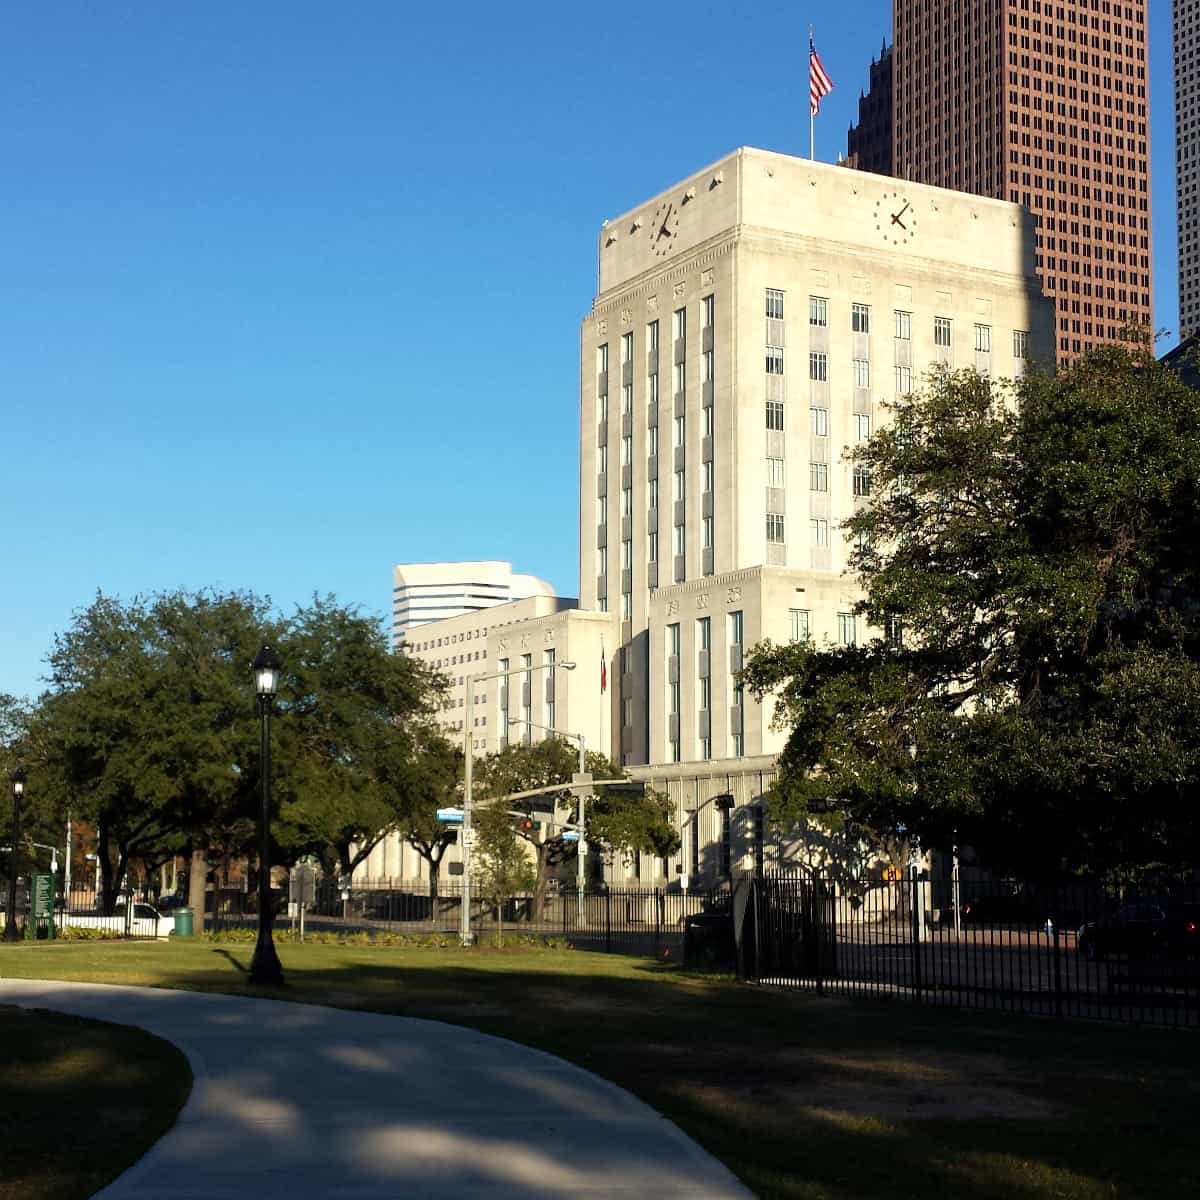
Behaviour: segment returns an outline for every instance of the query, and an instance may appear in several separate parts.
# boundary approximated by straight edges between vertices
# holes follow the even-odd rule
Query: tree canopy
[[[860,646],[762,644],[749,656],[743,679],[754,695],[777,694],[776,722],[789,733],[772,808],[773,820],[787,822],[820,808],[889,836],[915,837],[928,847],[963,842],[996,867],[1046,874],[1064,871],[1114,874],[1152,867],[1177,869],[1197,862],[1200,753],[1200,397],[1145,353],[1107,346],[1051,377],[1033,374],[1010,387],[967,373],[933,375],[922,392],[896,403],[892,421],[852,455],[873,481],[872,502],[845,523],[864,597],[857,610],[878,634]]]
[[[284,663],[272,732],[273,795],[280,811],[272,830],[277,845],[290,855],[331,849],[347,871],[407,813],[407,785],[421,732],[428,728],[441,680],[407,657],[391,655],[377,622],[329,598],[318,598],[286,619],[273,613],[267,600],[248,593],[174,592],[124,602],[100,594],[56,640],[50,659],[50,687],[28,723],[25,748],[41,794],[96,825],[105,902],[112,904],[131,858],[158,859],[192,847],[240,851],[252,840],[259,787],[259,721],[250,664],[264,642],[277,646]]]

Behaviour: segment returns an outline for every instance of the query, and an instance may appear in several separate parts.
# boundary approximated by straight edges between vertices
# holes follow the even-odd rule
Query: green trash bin
[[[174,936],[191,938],[194,933],[193,912],[189,907],[181,907],[174,912]]]

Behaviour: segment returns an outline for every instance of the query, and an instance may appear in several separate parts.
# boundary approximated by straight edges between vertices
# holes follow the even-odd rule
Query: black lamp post
[[[20,826],[21,806],[26,776],[24,770],[19,767],[10,775],[13,791],[13,819],[12,828],[8,900],[6,922],[3,938],[4,942],[15,942],[19,940],[16,917],[17,900],[18,849],[20,838]]]
[[[270,892],[270,720],[273,699],[277,691],[282,662],[274,648],[264,645],[253,662],[253,666],[261,723],[261,796],[258,898],[259,920],[257,941],[248,977],[253,984],[282,986],[283,980],[282,970],[273,941],[272,933],[273,915]]]

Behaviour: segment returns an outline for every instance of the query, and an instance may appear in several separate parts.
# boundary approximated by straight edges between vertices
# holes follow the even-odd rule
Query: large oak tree
[[[857,610],[880,635],[860,646],[762,644],[749,657],[743,678],[753,693],[778,695],[777,722],[789,732],[771,813],[784,824],[819,809],[890,836],[915,838],[928,847],[966,842],[994,866],[1044,875],[1065,871],[1116,875],[1149,868],[1182,869],[1200,858],[1200,397],[1145,353],[1104,347],[1052,377],[1034,374],[1009,388],[966,372],[932,377],[924,391],[896,404],[893,421],[853,455],[873,480],[873,501],[846,524],[865,598]]]

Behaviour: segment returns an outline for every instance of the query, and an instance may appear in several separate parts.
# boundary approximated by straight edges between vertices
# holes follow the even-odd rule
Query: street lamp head
[[[568,660],[555,664],[562,669],[569,671],[576,669],[576,662]]]
[[[17,767],[12,773],[10,777],[13,789],[14,796],[19,797],[23,794],[26,778],[26,774],[23,768]]]
[[[276,650],[268,645],[264,645],[254,659],[253,664],[256,692],[260,699],[271,698],[277,693],[282,661]]]

